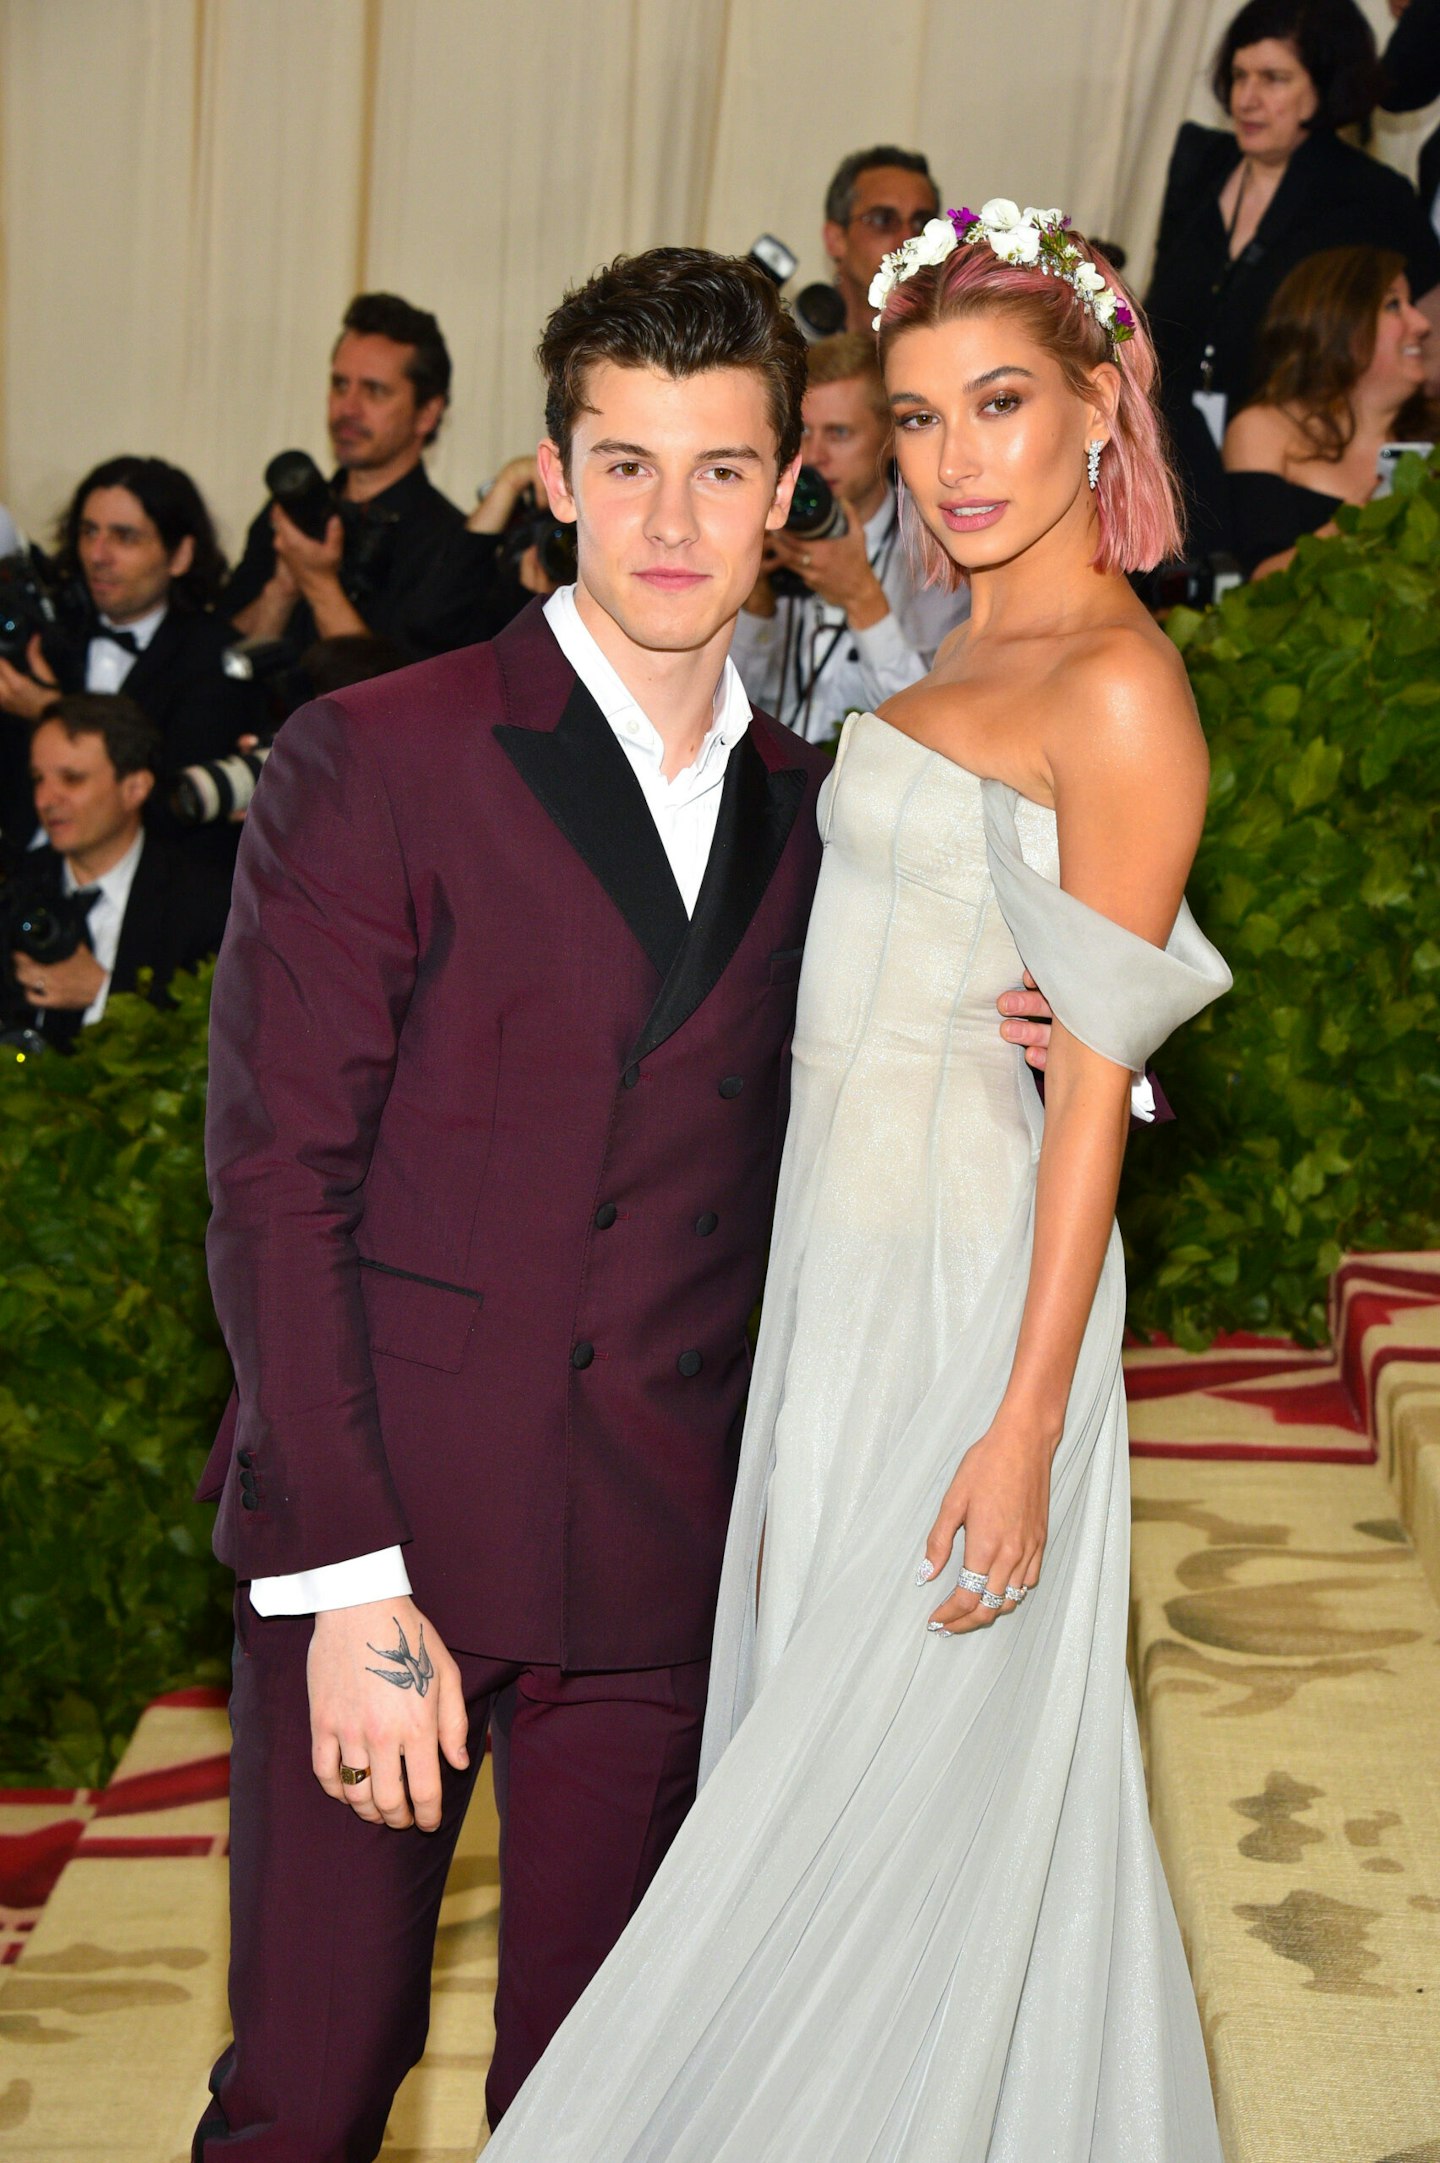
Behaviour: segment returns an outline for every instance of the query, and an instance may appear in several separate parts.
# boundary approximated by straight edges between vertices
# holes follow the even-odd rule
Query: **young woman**
[[[780,1201],[717,1629],[702,1794],[630,1929],[493,2138],[486,2163],[1176,2163],[1217,2163],[1220,2155],[1196,2005],[1150,1828],[1126,1671],[1129,1493],[1120,1347],[1125,1290],[1113,1212],[1132,1074],[1171,1029],[1229,985],[1182,899],[1206,801],[1207,755],[1181,665],[1123,576],[1173,547],[1176,512],[1151,398],[1154,356],[1113,275],[1054,214],[997,202],[935,222],[888,261],[873,290],[910,518],[936,578],[970,577],[973,610],[924,683],[848,723],[820,808],[826,851],[805,955]],[[1044,1112],[1020,1052],[992,1040],[993,1002],[1028,967],[1056,1013]]]
[[[1325,251],[1304,261],[1286,278],[1269,310],[1260,344],[1260,387],[1255,400],[1230,421],[1223,445],[1235,555],[1251,577],[1263,576],[1288,565],[1302,533],[1335,534],[1334,514],[1341,502],[1364,504],[1375,490],[1380,446],[1398,440],[1434,440],[1436,417],[1424,394],[1430,322],[1412,303],[1402,257],[1393,251],[1356,246]]]

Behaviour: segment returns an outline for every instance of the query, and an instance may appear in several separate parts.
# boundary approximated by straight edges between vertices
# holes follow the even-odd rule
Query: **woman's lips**
[[[1007,505],[1003,502],[975,500],[941,504],[941,515],[949,529],[956,532],[970,532],[994,525],[1003,515]]]

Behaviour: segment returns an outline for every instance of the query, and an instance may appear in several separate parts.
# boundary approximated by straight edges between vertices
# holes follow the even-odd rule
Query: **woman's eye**
[[[937,416],[923,410],[909,413],[898,417],[895,424],[898,430],[906,432],[917,432],[920,428],[933,425]]]
[[[983,410],[1003,415],[1008,414],[1018,409],[1022,402],[1018,394],[1010,392],[996,394]]]

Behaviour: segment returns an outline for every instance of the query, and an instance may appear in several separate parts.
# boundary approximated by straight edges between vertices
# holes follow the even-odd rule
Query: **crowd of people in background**
[[[171,975],[217,947],[244,806],[273,732],[303,699],[496,634],[526,603],[576,575],[567,530],[551,516],[534,457],[511,458],[466,515],[435,487],[424,467],[452,399],[451,359],[435,315],[387,293],[353,300],[331,356],[327,411],[333,473],[274,490],[251,524],[239,563],[228,570],[199,487],[160,457],[117,455],[82,478],[58,524],[53,555],[30,548],[0,512],[0,1029],[16,1043],[65,1045],[103,1015],[110,992],[145,985],[161,1000]],[[1363,148],[1376,110],[1416,111],[1440,94],[1440,0],[1389,0],[1397,24],[1383,56],[1355,0],[1247,0],[1222,37],[1212,77],[1226,127],[1182,126],[1171,160],[1146,306],[1161,362],[1165,410],[1187,489],[1187,591],[1210,592],[1217,569],[1259,577],[1288,564],[1302,535],[1335,533],[1335,512],[1383,488],[1397,444],[1428,449],[1436,438],[1434,326],[1440,323],[1440,130],[1424,145],[1418,190]],[[845,157],[825,193],[823,240],[846,327],[811,344],[802,456],[835,508],[822,532],[777,532],[737,626],[733,655],[749,698],[814,742],[828,740],[851,708],[873,706],[921,678],[968,610],[967,592],[926,585],[904,543],[868,289],[883,258],[942,211],[940,188],[922,153],[884,144]],[[1175,586],[1163,571],[1148,590],[1157,606]]]

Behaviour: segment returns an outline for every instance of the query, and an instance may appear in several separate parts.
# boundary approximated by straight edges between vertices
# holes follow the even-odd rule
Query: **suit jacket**
[[[149,997],[164,1004],[166,988],[178,968],[189,968],[220,950],[228,905],[228,880],[153,834],[148,834],[137,865],[122,921],[111,985],[112,993],[136,991],[141,970],[153,971]],[[58,895],[63,891],[63,859],[48,845],[25,856],[21,875],[36,878]],[[42,1029],[47,1040],[58,1047],[70,1046],[82,1028],[80,1010],[47,1010]],[[35,1027],[37,1014],[27,1007],[16,1018]]]
[[[1440,97],[1440,0],[1410,0],[1392,32],[1381,61],[1384,83],[1381,104],[1391,114],[1420,110]],[[1440,127],[1427,137],[1419,152],[1418,191],[1422,207],[1429,213],[1440,188]]]
[[[213,1007],[209,1129],[212,1285],[238,1383],[200,1492],[222,1497],[215,1546],[242,1579],[312,1567],[402,1541],[417,1601],[452,1646],[581,1670],[671,1665],[708,1654],[748,1373],[746,1324],[758,1295],[788,1100],[788,1057],[802,944],[821,853],[813,802],[828,759],[758,714],[728,763],[715,841],[693,919],[688,919],[640,788],[610,727],[568,665],[536,605],[497,638],[300,709],[281,732],[247,821]]]

